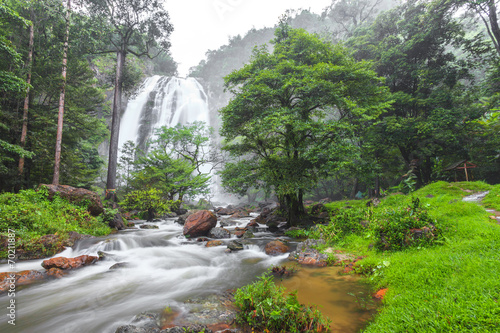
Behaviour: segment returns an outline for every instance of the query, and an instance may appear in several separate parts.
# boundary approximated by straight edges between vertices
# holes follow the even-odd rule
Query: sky
[[[331,0],[200,0],[165,0],[171,21],[174,26],[174,31],[171,36],[171,53],[174,59],[179,65],[179,74],[182,78],[187,75],[190,67],[195,66],[204,58],[207,51],[217,49],[228,42],[229,36],[243,35],[252,28],[272,27],[277,23],[280,16],[288,9],[309,9],[313,12],[319,13],[333,1]]]

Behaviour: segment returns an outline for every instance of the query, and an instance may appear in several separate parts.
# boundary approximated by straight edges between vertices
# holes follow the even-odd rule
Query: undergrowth
[[[255,282],[237,290],[235,294],[235,304],[239,310],[236,319],[241,324],[246,325],[263,332],[285,333],[306,332],[328,332],[330,321],[322,316],[318,310],[311,307],[300,304],[297,299],[296,292],[287,293],[284,287],[275,284],[271,275],[264,274]]]
[[[68,232],[72,231],[95,236],[109,235],[110,229],[104,221],[89,214],[85,207],[72,204],[58,196],[54,196],[53,200],[48,200],[48,193],[46,189],[42,188],[37,191],[33,190],[24,190],[16,194],[12,193],[5,193],[0,195],[0,235],[6,236],[9,230],[14,231],[16,236],[16,245],[28,248],[37,246],[36,244],[40,237],[49,234],[57,234],[63,241],[67,236]],[[0,257],[5,257],[3,248],[0,252]]]
[[[461,201],[464,196],[483,191],[491,191],[481,204],[500,211],[500,185],[493,186],[480,182],[464,182],[456,183],[436,182],[408,195],[396,194],[384,198],[378,207],[366,207],[366,200],[354,205],[350,202],[326,204],[332,214],[330,225],[317,227],[311,236],[325,239],[325,246],[367,257],[355,264],[355,270],[372,283],[374,289],[388,288],[383,307],[364,332],[500,332],[500,226],[488,218],[488,214],[479,203]],[[421,238],[410,243],[408,229],[432,229],[432,239]],[[395,236],[382,242],[381,236],[387,236],[388,231]]]

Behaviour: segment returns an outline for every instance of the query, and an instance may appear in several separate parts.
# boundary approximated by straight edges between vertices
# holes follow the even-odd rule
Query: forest
[[[351,198],[357,195],[376,196],[390,189],[405,191],[439,180],[465,180],[465,173],[446,170],[448,166],[465,161],[478,166],[469,172],[472,179],[498,183],[500,160],[499,156],[498,67],[500,33],[495,1],[408,1],[401,4],[378,0],[367,1],[335,1],[319,15],[303,10],[286,12],[274,28],[252,29],[244,36],[232,36],[227,45],[206,52],[206,59],[191,68],[190,76],[199,78],[210,95],[213,108],[222,110],[214,127],[227,139],[248,134],[237,132],[227,113],[238,113],[232,107],[244,92],[256,95],[254,108],[277,108],[270,102],[256,100],[262,92],[279,99],[278,94],[293,94],[293,90],[247,91],[245,73],[250,69],[257,78],[254,65],[260,58],[287,57],[297,77],[283,80],[284,69],[269,67],[276,80],[266,83],[270,89],[277,85],[291,85],[312,99],[299,106],[303,108],[322,97],[308,117],[319,123],[340,116],[334,127],[320,129],[331,134],[328,139],[312,129],[295,128],[312,140],[290,149],[306,149],[310,153],[295,160],[303,174],[284,173],[278,176],[290,181],[295,193],[283,193],[292,206],[292,197],[329,197],[334,199]],[[2,5],[2,69],[0,186],[3,192],[32,188],[41,183],[57,182],[92,189],[116,189],[123,194],[126,182],[120,180],[128,163],[117,161],[117,143],[118,130],[115,126],[125,103],[145,77],[155,74],[171,76],[176,74],[176,64],[170,55],[168,37],[173,28],[168,19],[168,9],[156,1],[142,1],[144,15],[134,23],[125,13],[139,4],[135,2],[91,1],[64,3],[53,1],[4,1]],[[281,163],[282,153],[274,147],[262,147],[279,160],[260,161],[257,166],[245,162],[263,151],[229,144],[225,148],[225,167],[220,170],[226,190],[252,196],[261,189],[267,193],[279,191],[269,163]],[[322,64],[329,59],[305,59],[285,53],[278,55],[286,38],[309,40],[317,39],[317,45],[297,45],[292,47],[309,47],[308,52],[320,52],[323,47],[349,62],[343,70],[356,75],[362,69],[370,72],[373,81],[366,86],[352,77],[352,87],[345,86],[343,106],[326,98],[327,83],[342,84],[348,82],[339,76],[322,82],[303,80],[307,76],[315,77],[322,68],[301,73],[296,66]],[[260,128],[263,137],[275,134],[280,128]],[[293,117],[289,120],[293,128],[302,126]],[[304,29],[313,36],[300,35],[295,29]],[[379,93],[360,90],[365,89],[378,87]],[[282,112],[301,112],[287,107]],[[371,93],[378,94],[376,101],[370,99]],[[242,174],[250,175],[255,179],[243,179]],[[111,11],[117,16],[108,19]]]

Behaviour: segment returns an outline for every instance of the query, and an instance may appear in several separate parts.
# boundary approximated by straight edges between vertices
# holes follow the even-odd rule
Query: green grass
[[[497,211],[500,211],[500,183],[499,185],[493,186],[487,196],[483,199],[483,203],[486,207],[494,209]]]
[[[51,201],[47,200],[48,195],[46,190],[42,189],[38,191],[32,190],[21,191],[17,194],[11,193],[5,193],[0,195],[0,235],[7,236],[9,229],[14,231],[16,236],[16,246],[27,248],[36,248],[39,237],[49,234],[57,234],[63,242],[67,237],[67,234],[71,231],[96,236],[100,236],[109,234],[111,230],[102,219],[91,216],[86,209],[86,207],[76,206],[57,196]],[[4,249],[0,249],[0,258],[6,258]],[[52,253],[47,253],[47,255],[52,255]]]
[[[419,197],[421,205],[435,221],[436,225],[442,232],[441,238],[433,244],[410,247],[400,251],[379,251],[369,245],[375,243],[375,235],[369,225],[362,233],[346,235],[341,239],[332,239],[328,245],[349,252],[368,256],[358,263],[358,272],[366,275],[366,279],[373,283],[374,290],[384,287],[389,289],[380,312],[366,328],[366,332],[500,332],[500,226],[490,219],[485,209],[476,203],[464,202],[460,199],[474,192],[491,191],[482,204],[493,208],[500,207],[500,186],[491,186],[482,182],[458,183],[437,182],[427,186],[409,195],[392,195],[383,200],[380,206],[373,209],[375,216],[377,210],[409,206],[413,197]]]

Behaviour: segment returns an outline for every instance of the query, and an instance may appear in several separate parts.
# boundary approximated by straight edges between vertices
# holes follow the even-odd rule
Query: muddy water
[[[362,283],[358,277],[351,275],[341,275],[342,268],[337,267],[317,268],[311,268],[303,267],[295,275],[288,279],[284,279],[281,283],[289,290],[297,290],[297,296],[300,303],[311,305],[316,305],[320,311],[332,321],[331,330],[336,333],[345,333],[358,332],[366,326],[368,321],[375,313],[378,305],[372,297],[368,286]]]
[[[118,326],[131,323],[135,315],[145,311],[160,310],[168,306],[183,309],[183,303],[186,299],[220,292],[250,283],[270,267],[288,262],[286,254],[274,258],[265,254],[264,245],[275,237],[264,230],[255,234],[255,238],[240,252],[228,254],[225,246],[206,248],[204,243],[188,240],[182,235],[182,227],[172,219],[155,223],[160,229],[147,230],[139,229],[129,230],[103,238],[84,240],[74,248],[69,248],[56,256],[75,257],[85,254],[96,255],[99,250],[108,253],[107,259],[90,266],[76,270],[60,280],[51,280],[18,289],[16,293],[16,327],[9,325],[6,317],[9,299],[6,294],[0,295],[0,332],[5,333],[54,333],[113,333]],[[287,282],[292,289],[299,289],[299,297],[302,302],[324,304],[324,311],[335,321],[334,328],[337,332],[353,332],[362,326],[367,317],[367,312],[356,311],[357,306],[354,297],[347,295],[348,290],[357,292],[365,288],[351,277],[340,277],[331,269],[311,270],[303,268],[297,276]],[[41,260],[16,263],[16,270],[36,269],[42,271]],[[231,228],[246,225],[251,218],[237,220]],[[109,269],[117,263],[126,263],[125,267],[118,269]],[[0,272],[11,270],[5,265],[0,265]],[[321,289],[311,289],[311,284]],[[325,295],[334,290],[338,292]]]

